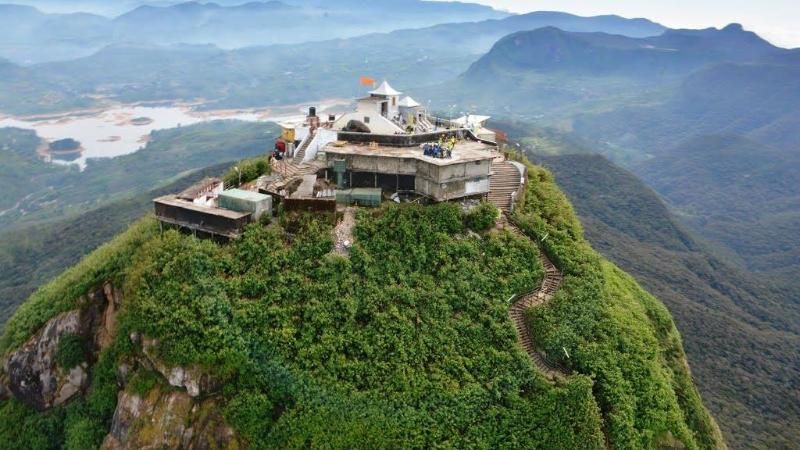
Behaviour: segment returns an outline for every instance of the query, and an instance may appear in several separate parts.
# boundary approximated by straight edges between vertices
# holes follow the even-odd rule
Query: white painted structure
[[[311,161],[317,158],[318,152],[329,144],[338,140],[338,133],[335,131],[323,128],[318,128],[312,140],[306,148],[303,160],[304,162]]]
[[[453,120],[452,123],[457,126],[469,129],[478,137],[496,143],[497,137],[495,132],[485,127],[486,122],[491,118],[491,116],[477,115],[473,115],[465,115]]]
[[[369,96],[358,99],[355,112],[345,114],[339,117],[333,124],[333,128],[337,130],[344,130],[351,121],[355,121],[366,126],[373,134],[393,134],[402,133],[406,131],[398,125],[400,121],[400,96],[403,94],[392,87],[384,80],[377,88],[369,92]]]
[[[215,207],[218,196],[224,191],[224,184],[222,180],[217,178],[206,178],[188,188],[176,196],[179,199],[190,202],[196,206],[207,207]]]

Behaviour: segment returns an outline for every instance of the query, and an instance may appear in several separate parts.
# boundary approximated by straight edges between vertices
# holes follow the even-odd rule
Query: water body
[[[70,161],[60,161],[54,157],[53,162],[65,164],[77,164],[85,168],[87,158],[109,158],[133,153],[145,147],[149,136],[152,131],[196,124],[216,120],[237,120],[253,122],[274,122],[300,120],[304,118],[308,106],[316,106],[320,112],[339,105],[348,104],[347,100],[327,100],[322,102],[271,109],[258,109],[239,111],[197,111],[187,106],[130,106],[122,105],[99,111],[71,113],[57,116],[24,118],[4,117],[0,116],[0,128],[13,127],[37,131],[37,135],[48,143],[62,139],[71,138],[80,142],[83,149],[81,156]]]

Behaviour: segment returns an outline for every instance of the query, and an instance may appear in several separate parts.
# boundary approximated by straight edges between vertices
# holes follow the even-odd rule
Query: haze
[[[672,28],[705,28],[711,26],[720,27],[734,22],[743,24],[747,29],[754,31],[775,44],[786,47],[800,47],[800,30],[797,26],[797,21],[800,16],[800,3],[795,0],[764,0],[760,1],[744,0],[674,0],[667,2],[658,2],[635,0],[616,0],[596,1],[572,0],[476,0],[476,2],[518,13],[547,10],[567,12],[582,15],[616,14],[627,17],[645,17]]]

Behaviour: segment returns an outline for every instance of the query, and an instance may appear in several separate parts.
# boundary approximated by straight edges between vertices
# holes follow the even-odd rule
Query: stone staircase
[[[417,125],[417,131],[420,132],[429,132],[434,130],[434,126],[429,122],[427,118],[423,116],[418,120]]]
[[[525,313],[528,309],[542,305],[555,295],[562,282],[562,274],[544,253],[540,251],[539,258],[541,263],[545,270],[545,276],[539,288],[518,296],[509,310],[509,316],[515,328],[519,342],[537,369],[549,380],[554,381],[565,378],[567,374],[566,370],[547,360],[543,354],[537,350],[525,320]],[[503,217],[501,223],[502,227],[520,236],[527,237],[522,231]]]
[[[515,165],[505,160],[503,161],[494,161],[492,164],[492,174],[490,180],[490,190],[487,199],[504,213],[512,211],[512,194],[520,189],[521,183],[521,176],[519,171]]]
[[[307,149],[316,136],[316,130],[310,130],[309,134],[295,153],[293,159],[297,164],[302,163],[305,156],[305,153]]]

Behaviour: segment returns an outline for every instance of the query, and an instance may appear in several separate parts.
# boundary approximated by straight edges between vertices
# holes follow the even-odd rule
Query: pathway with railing
[[[540,261],[545,271],[541,285],[532,291],[516,296],[509,310],[509,316],[515,328],[519,342],[534,364],[549,380],[554,381],[567,376],[567,371],[556,364],[548,360],[536,346],[525,320],[525,312],[531,308],[541,306],[551,299],[557,293],[562,281],[562,274],[544,253],[540,250],[539,257]],[[527,237],[520,229],[504,218],[501,222],[502,227],[520,236]]]

